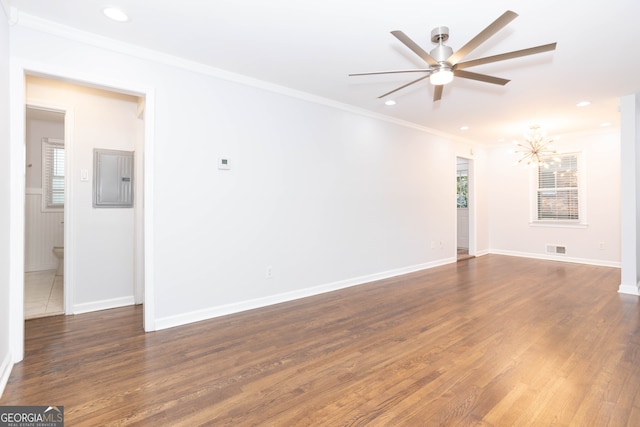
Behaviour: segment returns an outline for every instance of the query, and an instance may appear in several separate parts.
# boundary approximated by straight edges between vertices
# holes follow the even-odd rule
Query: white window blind
[[[60,210],[64,209],[65,154],[63,141],[49,138],[43,138],[42,143],[42,167],[43,211]]]
[[[538,167],[537,204],[537,220],[544,221],[580,221],[579,181],[578,154],[567,154],[554,156],[555,160],[547,158],[548,167]]]

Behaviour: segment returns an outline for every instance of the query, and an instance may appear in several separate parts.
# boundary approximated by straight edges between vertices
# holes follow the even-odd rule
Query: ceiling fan
[[[549,51],[555,50],[557,43],[553,43],[462,62],[461,60],[518,16],[515,12],[508,10],[457,51],[453,52],[452,48],[443,43],[449,39],[449,29],[443,26],[434,28],[431,33],[431,42],[438,44],[429,54],[401,31],[394,31],[390,33],[427,63],[430,67],[421,69],[397,70],[348,74],[351,76],[357,76],[383,74],[408,73],[427,73],[423,76],[378,97],[382,98],[423,80],[428,77],[431,83],[435,87],[433,101],[437,101],[441,99],[444,85],[452,81],[454,77],[470,79],[500,85],[506,85],[510,80],[472,72],[465,70],[466,68]]]

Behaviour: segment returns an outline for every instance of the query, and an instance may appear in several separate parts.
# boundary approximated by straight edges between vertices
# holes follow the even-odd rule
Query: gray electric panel
[[[128,208],[133,207],[134,163],[134,151],[125,151],[101,149],[94,149],[93,188],[93,208]]]

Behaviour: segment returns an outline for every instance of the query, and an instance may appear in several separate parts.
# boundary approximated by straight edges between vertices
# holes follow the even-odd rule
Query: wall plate
[[[219,158],[218,161],[218,169],[223,170],[230,170],[230,160],[227,158]]]

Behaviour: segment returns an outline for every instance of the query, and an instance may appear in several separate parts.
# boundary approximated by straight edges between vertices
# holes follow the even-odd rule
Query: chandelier
[[[521,143],[517,141],[513,141],[516,146],[515,153],[520,156],[520,157],[516,164],[525,164],[529,167],[540,167],[549,168],[549,163],[546,162],[552,154],[557,154],[557,151],[552,148],[552,144],[553,140],[545,140],[546,133],[541,130],[539,125],[530,126],[529,132],[523,135],[525,142]],[[559,159],[554,158],[553,161],[559,161]]]

